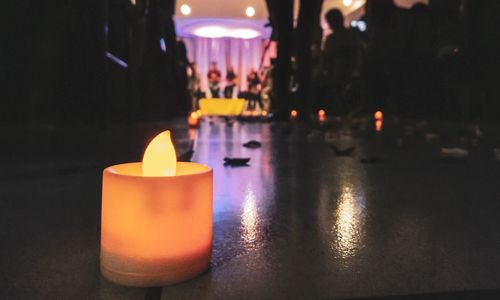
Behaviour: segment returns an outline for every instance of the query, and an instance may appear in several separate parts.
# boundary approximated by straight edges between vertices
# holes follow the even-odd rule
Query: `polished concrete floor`
[[[188,130],[182,122],[110,127],[101,131],[90,128],[26,127],[1,129],[0,136],[5,143],[0,151],[3,167],[0,176],[0,299],[325,299],[375,298],[405,295],[409,299],[500,299],[500,162],[495,159],[493,148],[500,148],[500,128],[494,125],[477,127],[465,124],[412,121],[387,118],[380,133],[375,132],[373,121],[367,118],[337,120],[322,127],[311,127],[293,123],[283,124],[237,122],[230,126],[217,120],[213,125],[205,121],[199,130]],[[116,163],[140,160],[147,141],[157,132],[171,128],[178,152],[186,151],[194,140],[194,161],[207,164],[214,169],[214,195],[213,254],[210,269],[193,280],[173,286],[146,289],[122,287],[106,281],[99,275],[99,247],[101,172],[104,167]],[[442,162],[439,149],[444,146],[469,149],[469,155],[465,160],[454,163]],[[224,167],[223,157],[251,157],[248,167]],[[336,156],[330,144],[340,147],[356,146],[352,156]],[[250,139],[262,142],[262,148],[251,149],[241,146]],[[372,156],[383,158],[379,163],[362,163],[360,159]]]

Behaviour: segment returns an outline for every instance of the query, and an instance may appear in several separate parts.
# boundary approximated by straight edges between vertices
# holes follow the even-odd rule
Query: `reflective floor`
[[[218,120],[213,124],[204,122],[199,130],[188,130],[178,123],[139,128],[114,128],[87,139],[82,148],[89,152],[73,158],[70,150],[54,149],[47,144],[46,161],[37,157],[24,164],[20,161],[19,171],[8,170],[2,177],[0,195],[0,235],[3,241],[1,258],[2,274],[0,296],[20,298],[124,299],[210,299],[355,298],[403,295],[423,295],[429,298],[461,299],[464,291],[470,291],[472,299],[486,295],[494,299],[500,292],[500,162],[495,159],[493,148],[500,148],[499,127],[404,121],[392,117],[376,132],[374,121],[368,118],[338,120],[326,126],[313,129],[297,124],[284,125],[236,122],[231,126]],[[187,150],[190,140],[194,140],[194,160],[214,168],[214,232],[211,268],[196,279],[178,285],[156,289],[127,288],[115,285],[100,277],[98,269],[100,192],[101,167],[117,162],[139,160],[146,140],[163,126],[172,126],[178,152]],[[470,155],[463,161],[447,163],[440,160],[440,146],[468,148]],[[224,157],[251,157],[247,167],[223,166]],[[352,156],[337,156],[331,147],[331,143],[340,148],[356,146]],[[253,150],[241,146],[249,140],[261,141],[262,147]],[[382,159],[380,163],[362,163],[360,159],[373,156]],[[51,144],[59,144],[57,134],[53,134]],[[9,159],[8,167],[16,163]]]

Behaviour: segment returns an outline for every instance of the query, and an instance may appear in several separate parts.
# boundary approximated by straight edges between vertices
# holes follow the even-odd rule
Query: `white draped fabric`
[[[221,88],[225,88],[225,83],[226,69],[228,65],[232,65],[239,79],[239,90],[244,91],[247,89],[246,77],[252,68],[258,70],[266,41],[260,38],[252,39],[218,38],[184,37],[183,40],[186,45],[189,61],[197,63],[201,78],[201,90],[207,91],[207,74],[210,62],[214,61],[218,63],[218,67],[222,74]]]

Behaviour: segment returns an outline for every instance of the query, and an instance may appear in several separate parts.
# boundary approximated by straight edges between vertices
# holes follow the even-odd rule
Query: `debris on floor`
[[[238,167],[241,166],[249,166],[248,162],[250,161],[250,158],[233,158],[225,157],[224,160],[224,166]]]

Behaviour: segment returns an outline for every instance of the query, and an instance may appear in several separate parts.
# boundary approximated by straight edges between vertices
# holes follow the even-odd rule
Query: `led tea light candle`
[[[199,116],[198,112],[191,112],[190,116],[188,118],[188,123],[189,127],[194,128],[195,128],[199,127],[200,123],[200,114]]]
[[[194,277],[208,268],[211,254],[212,234],[212,169],[204,165],[187,162],[177,162],[169,131],[165,131],[154,138],[145,151],[143,162],[128,163],[107,167],[103,173],[101,235],[101,273],[109,280],[120,284],[134,286],[160,286],[180,282]]]
[[[325,110],[321,109],[318,112],[318,118],[319,122],[324,122],[326,117],[326,113]]]

